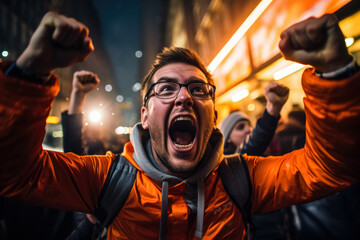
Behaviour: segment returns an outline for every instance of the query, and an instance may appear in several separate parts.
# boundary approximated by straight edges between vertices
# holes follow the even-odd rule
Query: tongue
[[[175,142],[176,143],[180,145],[187,145],[191,143],[193,139],[192,134],[188,132],[185,132],[175,131],[173,135],[173,138]]]

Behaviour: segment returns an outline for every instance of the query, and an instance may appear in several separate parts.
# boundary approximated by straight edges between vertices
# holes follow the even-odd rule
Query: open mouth
[[[176,148],[183,149],[190,148],[193,144],[195,138],[196,132],[196,127],[193,119],[189,117],[185,116],[182,116],[178,117],[173,120],[169,130],[170,137],[173,143]]]

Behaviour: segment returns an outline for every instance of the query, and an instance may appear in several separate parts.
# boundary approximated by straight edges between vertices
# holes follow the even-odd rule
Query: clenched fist
[[[317,71],[325,73],[334,71],[343,67],[352,61],[352,57],[347,50],[344,37],[338,25],[337,18],[333,15],[327,14],[319,18],[315,18],[313,17],[291,26],[281,34],[281,39],[279,43],[279,47],[284,58],[293,61],[303,64],[308,64],[313,66]]]
[[[84,61],[94,49],[91,39],[88,36],[89,32],[86,26],[74,19],[65,17],[54,12],[48,12],[42,19],[39,25],[33,35],[28,46],[18,59],[16,63],[18,66],[27,72],[35,74],[46,74],[57,68],[69,66],[76,63]]]
[[[284,85],[281,84],[276,82],[270,82],[264,90],[266,99],[267,99],[267,109],[268,113],[274,116],[278,116],[280,113],[283,106],[286,102],[289,96],[289,88]]]

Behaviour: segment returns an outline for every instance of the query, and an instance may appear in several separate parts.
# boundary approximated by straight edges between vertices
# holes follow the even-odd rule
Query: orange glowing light
[[[213,72],[217,67],[240,40],[252,25],[259,17],[265,10],[270,4],[273,0],[262,0],[249,16],[247,18],[231,38],[220,51],[217,55],[208,66],[208,71]]]
[[[46,123],[53,124],[58,124],[60,120],[59,117],[55,116],[48,116],[46,120]]]

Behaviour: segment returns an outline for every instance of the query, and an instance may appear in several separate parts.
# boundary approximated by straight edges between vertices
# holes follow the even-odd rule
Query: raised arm
[[[359,170],[360,164],[358,153],[360,138],[360,133],[358,125],[360,121],[360,77],[359,68],[347,50],[343,35],[338,25],[337,19],[332,15],[325,15],[319,18],[311,18],[290,27],[282,33],[279,46],[284,58],[304,64],[309,64],[315,67],[306,69],[301,80],[306,96],[304,100],[306,115],[306,141],[304,149],[297,150],[283,156],[263,158],[247,157],[251,177],[253,181],[254,197],[253,212],[259,212],[268,211],[294,204],[317,199],[331,194],[347,187],[360,180]]]
[[[83,111],[83,107],[85,99],[88,93],[94,90],[99,85],[100,81],[96,74],[92,73],[93,72],[86,71],[82,70],[84,71],[78,71],[74,73],[73,78],[72,92],[71,92],[69,109],[68,113],[71,115],[72,114],[81,114]]]
[[[270,82],[267,86],[264,91],[267,102],[266,110],[264,112],[263,117],[259,118],[252,132],[249,137],[249,140],[245,143],[240,151],[249,155],[259,156],[263,155],[266,149],[269,145],[274,136],[280,117],[280,113],[283,106],[287,100],[289,95],[289,88],[279,83],[275,82]]]
[[[45,120],[49,113],[52,101],[57,94],[59,89],[59,84],[56,77],[49,74],[56,68],[69,66],[80,61],[84,61],[93,49],[92,42],[88,35],[88,29],[81,23],[53,12],[49,12],[42,19],[39,25],[31,38],[30,42],[25,50],[14,64],[7,68],[5,63],[5,74],[1,75],[0,100],[1,113],[7,117],[1,117],[0,146],[1,155],[8,159],[7,165],[14,165],[14,169],[19,165],[12,159],[24,159],[22,164],[27,164],[26,159],[30,159],[33,161],[40,152],[45,131],[45,127],[41,128],[40,125],[45,126]],[[38,128],[38,134],[29,133],[22,127],[23,131],[10,132],[16,127],[17,119],[22,119],[24,125],[39,123],[30,129]],[[15,150],[18,144],[22,145],[23,151],[19,151]],[[2,169],[0,166],[0,177],[6,176],[8,172],[2,173]],[[18,99],[18,101],[12,102],[5,99]],[[26,81],[16,81],[15,78],[21,79]]]
[[[59,90],[59,82],[56,76],[50,73],[56,68],[69,66],[85,60],[93,50],[92,42],[88,35],[88,29],[81,23],[75,20],[49,11],[43,18],[40,24],[34,33],[26,49],[15,63],[0,63],[0,190],[0,195],[7,197],[13,197],[19,200],[44,206],[87,212],[93,211],[96,207],[97,194],[105,180],[108,169],[114,156],[110,153],[105,156],[88,156],[84,157],[69,153],[64,153],[42,150],[42,144],[45,133],[46,119],[50,111],[52,102]]]
[[[73,152],[77,154],[82,155],[86,154],[85,150],[83,132],[83,107],[87,94],[92,91],[98,86],[100,81],[94,73],[87,71],[82,70],[74,73],[73,78],[72,90],[70,98],[69,110],[62,113],[61,118],[62,116],[63,140],[63,144],[64,152]]]

